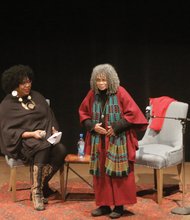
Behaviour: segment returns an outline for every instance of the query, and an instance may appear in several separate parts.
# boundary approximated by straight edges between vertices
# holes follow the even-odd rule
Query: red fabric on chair
[[[154,98],[150,98],[149,100],[150,104],[152,107],[152,114],[153,118],[151,123],[150,128],[158,132],[161,130],[163,124],[166,111],[171,102],[176,101],[175,99],[167,96],[160,96],[162,97]]]

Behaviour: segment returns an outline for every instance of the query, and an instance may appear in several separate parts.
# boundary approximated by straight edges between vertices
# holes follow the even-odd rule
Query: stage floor
[[[59,197],[50,198],[48,203],[44,212],[34,212],[32,203],[29,199],[30,190],[17,191],[18,201],[14,203],[9,193],[7,193],[8,188],[9,176],[10,170],[3,156],[0,156],[0,195],[1,199],[0,204],[0,219],[30,219],[28,218],[37,219],[43,219],[52,220],[50,219],[63,220],[79,219],[81,220],[94,219],[90,214],[92,210],[96,208],[94,200],[84,200],[76,200],[76,195],[75,191],[79,192],[79,189],[87,191],[90,188],[78,181],[77,177],[74,173],[70,172],[69,179],[70,182],[69,189],[71,195],[75,196],[75,201],[69,199],[66,201],[61,200],[60,194],[56,195]],[[153,185],[153,170],[141,166],[135,165],[135,175],[137,187],[137,203],[133,205],[125,206],[125,213],[122,219],[141,220],[141,219],[152,220],[185,220],[190,219],[190,215],[177,215],[170,213],[173,208],[179,207],[182,202],[182,195],[178,188],[179,180],[176,167],[172,167],[165,169],[164,173],[165,197],[164,197],[161,205],[156,204],[156,192],[151,190]],[[20,167],[17,172],[17,177],[19,188],[26,185],[29,186],[30,174],[28,167]],[[190,166],[189,162],[185,164],[185,168],[186,192],[184,201],[185,207],[189,207],[190,201],[190,172],[189,174]],[[92,176],[88,174],[88,165],[73,164],[72,167],[80,173],[85,178],[91,180]],[[59,173],[58,171],[51,181],[51,186],[59,191],[60,190],[59,177]],[[104,220],[108,219],[108,216],[102,216],[97,219]],[[169,185],[168,191],[167,189],[167,185]]]

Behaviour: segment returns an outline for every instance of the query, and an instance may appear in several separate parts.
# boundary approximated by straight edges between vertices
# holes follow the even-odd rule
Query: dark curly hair
[[[6,70],[2,73],[1,84],[2,84],[2,88],[6,94],[10,93],[14,90],[19,86],[19,84],[23,83],[23,80],[27,78],[32,81],[34,77],[34,75],[33,71],[29,66],[25,65],[22,65],[18,64],[20,65],[15,65]]]

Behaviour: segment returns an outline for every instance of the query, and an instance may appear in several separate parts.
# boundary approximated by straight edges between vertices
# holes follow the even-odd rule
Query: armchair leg
[[[12,173],[10,168],[10,173],[9,182],[8,191],[12,191]]]
[[[16,167],[12,167],[10,173],[11,171],[10,175],[9,188],[9,189],[7,190],[12,191],[12,200],[15,201],[16,201]]]
[[[178,164],[177,166],[177,170],[181,184],[181,188],[182,192],[185,192],[185,185],[183,177],[183,170],[184,168],[182,164]]]
[[[152,170],[154,171],[154,189],[157,190],[157,176],[156,169]]]
[[[163,169],[158,169],[156,170],[157,182],[157,200],[158,204],[161,204],[163,196]]]

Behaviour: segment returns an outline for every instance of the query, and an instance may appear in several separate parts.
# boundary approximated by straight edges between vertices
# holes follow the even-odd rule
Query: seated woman
[[[22,159],[25,163],[29,163],[33,165],[33,184],[31,190],[32,199],[35,209],[39,211],[45,209],[44,203],[44,199],[54,193],[49,187],[48,183],[49,181],[64,163],[64,159],[66,155],[66,147],[61,143],[53,145],[46,140],[49,137],[59,129],[58,124],[54,115],[46,100],[39,92],[32,90],[33,71],[29,66],[21,65],[16,65],[11,67],[2,74],[2,87],[6,94],[7,94],[0,104],[0,144],[2,153],[12,158],[18,159]]]

